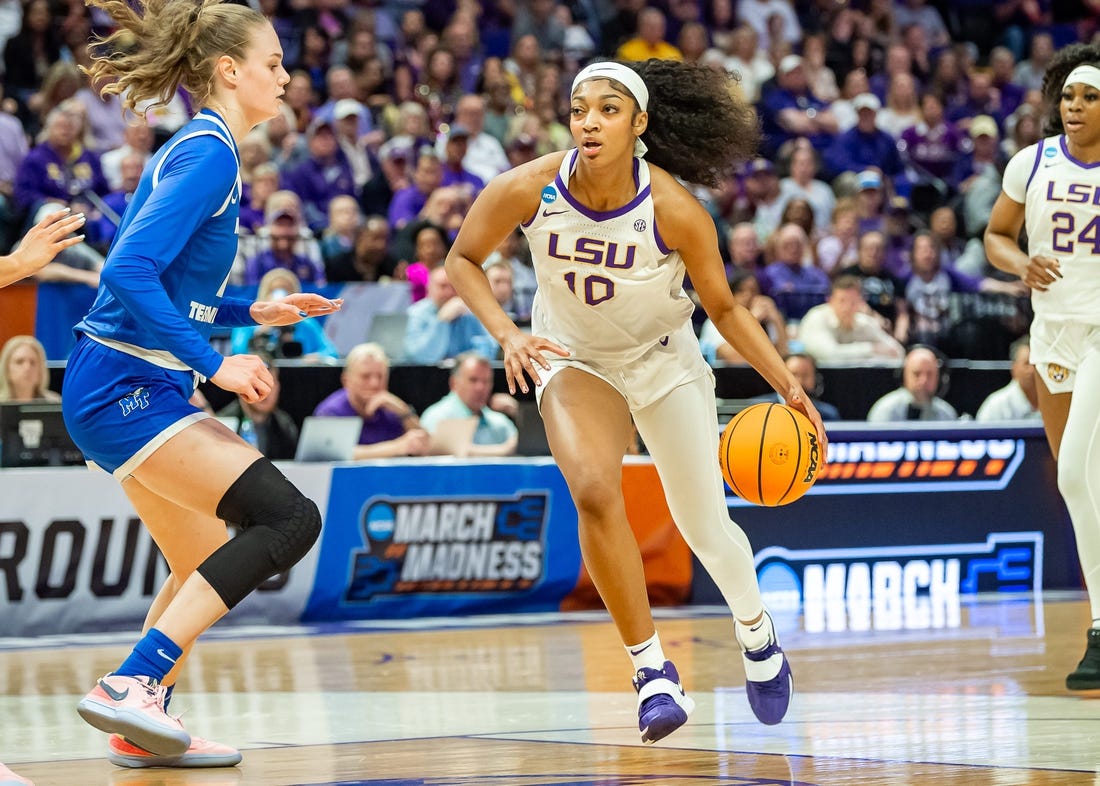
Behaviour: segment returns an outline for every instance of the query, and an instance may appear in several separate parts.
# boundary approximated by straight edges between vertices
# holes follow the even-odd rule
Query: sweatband
[[[592,78],[614,79],[624,85],[630,92],[642,111],[647,111],[649,92],[644,82],[638,73],[632,69],[619,63],[610,61],[590,64],[580,71],[573,81],[570,93],[575,92],[582,81]]]

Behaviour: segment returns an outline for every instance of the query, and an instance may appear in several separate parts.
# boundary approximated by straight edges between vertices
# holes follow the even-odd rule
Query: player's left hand
[[[250,315],[258,324],[270,326],[286,326],[295,324],[306,318],[330,314],[340,310],[344,301],[340,299],[331,300],[314,293],[295,293],[274,301],[255,301],[250,308]]]

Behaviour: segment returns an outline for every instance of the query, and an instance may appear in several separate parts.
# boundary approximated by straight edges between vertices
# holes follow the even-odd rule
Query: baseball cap
[[[970,126],[969,131],[970,136],[973,140],[980,136],[985,135],[995,138],[999,138],[999,132],[995,119],[988,115],[978,115],[973,120]]]
[[[762,158],[755,158],[747,163],[744,168],[744,175],[751,176],[758,174],[774,174],[775,170],[774,165],[768,159]]]
[[[857,111],[864,109],[870,109],[876,112],[881,109],[881,103],[877,96],[872,93],[861,93],[855,97],[852,103],[853,108]]]
[[[508,149],[534,149],[536,146],[536,140],[531,134],[519,134],[510,141],[508,145]]]
[[[802,65],[802,58],[798,55],[790,54],[783,57],[780,61],[778,70],[780,74],[786,74],[792,71],[796,68]]]
[[[363,108],[361,104],[353,98],[339,99],[335,104],[333,110],[334,117],[338,120],[353,116],[359,116]]]
[[[332,131],[332,122],[326,118],[316,118],[312,120],[307,128],[307,134],[311,137],[324,127]]]
[[[882,188],[882,177],[880,173],[874,170],[865,170],[860,172],[857,178],[858,190],[878,189]]]
[[[910,207],[910,201],[904,196],[896,195],[891,198],[886,206],[886,212],[897,215],[904,215],[908,214]]]
[[[448,140],[458,138],[467,138],[471,136],[470,130],[466,127],[460,124],[454,124],[449,129],[447,137]]]

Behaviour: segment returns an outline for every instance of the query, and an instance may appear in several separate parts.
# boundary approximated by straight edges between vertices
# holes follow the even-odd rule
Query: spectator
[[[283,187],[295,192],[301,198],[305,222],[314,234],[324,229],[327,222],[327,208],[330,200],[337,195],[355,195],[355,182],[350,163],[338,144],[334,127],[331,121],[321,120],[312,122],[307,133],[309,155],[304,161],[284,173]]]
[[[20,403],[41,400],[56,402],[62,398],[59,394],[49,389],[49,373],[44,346],[34,337],[27,335],[16,335],[7,340],[0,351],[0,402],[9,402]]]
[[[381,142],[382,133],[361,132],[362,118],[370,114],[366,108],[353,98],[345,98],[336,103],[332,113],[337,145],[349,163],[352,172],[354,193],[361,194],[365,186],[373,179],[382,177],[381,166],[376,156],[366,145],[376,135]]]
[[[517,3],[515,15],[511,30],[512,41],[516,41],[525,36],[531,36],[536,39],[540,49],[544,52],[557,52],[562,50],[565,37],[565,30],[554,12],[556,4],[553,0],[531,0],[527,2]]]
[[[908,73],[899,73],[892,78],[886,96],[885,106],[876,119],[876,126],[887,133],[894,140],[899,139],[904,131],[920,122],[922,118],[918,97],[918,87],[916,78]]]
[[[744,192],[747,203],[742,207],[747,219],[751,220],[759,238],[768,238],[778,229],[785,202],[781,194],[779,180],[774,165],[766,158],[757,158],[745,165]]]
[[[964,137],[954,124],[945,121],[942,99],[934,91],[927,91],[920,98],[921,117],[920,121],[902,132],[899,146],[903,153],[903,161],[915,171],[914,181],[926,181],[931,178],[946,182],[954,188],[952,175],[955,164],[963,153]]]
[[[426,364],[437,363],[470,350],[478,351],[488,357],[496,355],[496,343],[454,290],[442,265],[430,270],[426,297],[409,307],[404,349],[407,362]]]
[[[796,352],[785,355],[784,360],[786,366],[811,398],[823,421],[840,421],[842,418],[837,408],[833,405],[820,399],[824,389],[824,382],[813,356],[805,352]],[[776,392],[768,395],[751,399],[755,401],[785,404],[785,400]]]
[[[325,334],[321,323],[316,320],[304,320],[291,326],[271,327],[262,325],[232,328],[230,336],[232,354],[250,354],[263,351],[277,358],[298,359],[313,361],[339,358],[339,352]],[[289,295],[301,292],[301,284],[292,271],[282,268],[276,268],[267,272],[260,281],[256,300],[277,301]]]
[[[775,234],[775,260],[766,266],[763,271],[762,288],[766,294],[774,299],[784,317],[788,320],[798,320],[813,306],[825,301],[829,290],[829,278],[820,268],[802,264],[808,251],[808,238],[801,228],[793,224],[785,224]]]
[[[61,50],[60,26],[54,18],[49,0],[30,0],[23,8],[21,29],[15,36],[7,40],[4,50],[4,82],[7,93],[18,102],[20,119],[28,120],[28,102],[41,85],[45,75],[51,65],[60,60]]]
[[[1024,99],[1025,89],[1014,81],[1015,57],[1009,48],[1002,46],[995,46],[990,53],[989,60],[993,89],[997,91],[1001,106],[1002,118],[1009,116],[1020,106]]]
[[[358,204],[354,198],[349,196],[337,196],[330,201],[328,208],[328,225],[322,234],[321,243],[321,253],[328,281],[333,281],[330,270],[347,270],[353,266],[355,240],[358,234],[362,219]]]
[[[802,43],[802,52],[803,64],[807,74],[807,81],[810,91],[821,100],[831,104],[840,94],[835,74],[826,64],[826,44],[824,35],[820,34],[806,35]]]
[[[682,60],[684,56],[678,48],[666,40],[667,25],[664,13],[656,7],[645,7],[638,13],[636,35],[625,42],[617,49],[615,56],[617,60],[632,61],[644,61],[649,59]]]
[[[830,104],[830,108],[836,119],[838,127],[838,133],[842,133],[854,127],[858,119],[858,113],[854,106],[854,101],[859,95],[870,92],[870,85],[865,69],[857,68],[849,71],[844,79],[839,97]]]
[[[471,199],[484,188],[485,183],[482,179],[465,168],[463,162],[468,150],[470,135],[469,129],[454,123],[447,132],[444,148],[441,186],[457,186],[465,188],[468,192]]]
[[[354,346],[347,354],[340,388],[320,402],[313,412],[314,416],[360,416],[363,420],[359,443],[352,455],[357,460],[373,458],[428,455],[429,439],[413,408],[388,390],[390,361],[382,347],[374,343],[365,343]]]
[[[978,409],[975,417],[976,421],[1037,420],[1041,417],[1038,407],[1038,398],[1035,367],[1030,363],[1029,337],[1025,336],[1014,341],[1010,348],[1009,356],[1012,363],[1010,370],[1011,380],[1007,385],[989,394]]]
[[[1044,75],[1047,67],[1055,51],[1053,40],[1049,32],[1038,30],[1032,32],[1028,58],[1020,61],[1015,67],[1013,82],[1026,90],[1041,90]]]
[[[136,151],[122,158],[120,165],[121,177],[118,188],[105,195],[87,224],[86,236],[87,242],[101,254],[105,254],[113,241],[125,210],[133,194],[137,190],[146,161],[146,157]]]
[[[371,115],[357,99],[357,87],[353,71],[345,65],[333,65],[326,74],[327,100],[312,112],[312,122],[323,122],[336,123],[341,119],[353,117],[357,120],[353,125],[354,137],[358,139],[370,134],[373,128]]]
[[[506,156],[512,169],[533,160],[538,157],[536,137],[526,134],[520,134],[512,139],[508,144],[506,148]]]
[[[873,404],[867,416],[868,422],[879,423],[921,420],[929,421],[957,420],[958,415],[955,409],[941,397],[943,388],[944,360],[934,349],[923,345],[916,345],[907,352],[902,365],[902,382],[898,388],[884,395]]]
[[[510,168],[509,159],[500,141],[484,130],[485,114],[485,99],[479,95],[468,94],[461,97],[455,106],[454,124],[462,126],[469,131],[466,154],[463,160],[463,167],[487,183],[494,177]]]
[[[414,261],[406,267],[405,276],[410,284],[410,294],[413,303],[421,301],[427,294],[430,272],[442,265],[450,245],[446,232],[442,227],[429,221],[419,221],[410,225],[414,251]]]
[[[1003,111],[998,92],[993,88],[993,75],[989,68],[972,68],[969,72],[968,90],[964,102],[948,109],[948,119],[954,121],[963,129],[969,129],[970,122],[978,116],[989,115],[998,125],[1009,113]]]
[[[895,5],[894,16],[897,29],[902,30],[911,25],[917,25],[922,29],[930,46],[934,48],[941,48],[951,43],[948,31],[940,12],[934,7],[927,4],[927,0],[905,0]]]
[[[483,265],[489,285],[497,302],[512,321],[517,322],[521,321],[515,300],[512,267],[509,261],[502,258],[494,262]]]
[[[858,226],[859,215],[855,200],[848,196],[837,201],[832,214],[832,222],[827,234],[819,240],[816,246],[816,256],[819,267],[830,277],[835,276],[837,272],[856,263],[858,259],[858,247],[859,243]]]
[[[731,227],[727,233],[727,246],[730,260],[730,264],[727,269],[727,277],[732,276],[735,271],[739,269],[755,273],[763,269],[765,262],[757,231],[753,223],[747,222],[740,222]]]
[[[126,124],[123,131],[123,142],[120,146],[109,149],[102,153],[100,157],[101,169],[110,190],[118,190],[122,185],[121,162],[125,156],[136,153],[141,157],[143,166],[151,154],[154,139],[152,129],[146,124],[142,122],[132,122]]]
[[[278,369],[272,356],[264,352],[254,352],[260,357],[272,378],[268,394],[263,398],[251,403],[244,400],[240,395],[216,413],[217,418],[236,420],[235,432],[270,460],[292,460],[295,456],[299,433],[297,425],[292,416],[279,407],[280,386]]]
[[[82,105],[87,123],[89,137],[86,141],[93,149],[101,154],[124,144],[125,130],[134,119],[132,115],[123,111],[122,101],[117,94],[100,91],[109,83],[103,80],[90,84],[81,77],[80,86],[73,97]]]
[[[525,239],[521,230],[517,229],[492,253],[487,257],[484,264],[485,268],[498,263],[507,262],[512,272],[512,295],[511,300],[515,313],[514,319],[520,322],[529,322],[534,298],[537,287],[537,279],[527,252]]]
[[[782,40],[793,47],[802,40],[802,27],[791,3],[786,0],[744,0],[737,4],[737,18],[740,23],[751,25],[760,40],[760,47],[765,50],[770,49],[772,45],[769,28],[769,20],[773,15],[779,17],[781,21],[778,31]]]
[[[997,171],[998,176],[1003,167],[1004,159],[999,147],[1000,135],[996,121],[989,115],[979,115],[970,122],[968,132],[972,145],[970,152],[959,157],[956,161],[952,179],[959,191],[965,194],[979,175],[987,168],[991,167]]]
[[[489,360],[475,352],[465,352],[456,357],[456,362],[450,377],[450,392],[441,399],[425,409],[422,418],[422,424],[429,433],[435,433],[442,421],[477,416],[478,422],[467,452],[458,455],[474,457],[507,456],[514,454],[518,441],[518,431],[512,420],[505,414],[491,407],[493,380],[493,370]]]
[[[758,46],[759,37],[755,29],[747,24],[742,24],[733,31],[730,39],[729,54],[724,61],[724,67],[729,72],[738,74],[740,87],[747,102],[756,103],[760,100],[761,86],[773,78],[775,74],[775,68],[766,56],[765,49]]]
[[[412,184],[396,193],[389,207],[389,222],[394,229],[400,229],[417,217],[428,201],[429,196],[441,185],[443,173],[441,160],[431,147],[425,146],[420,148],[416,158],[416,163],[412,178]]]
[[[817,229],[823,232],[828,228],[836,200],[832,189],[824,182],[817,178],[819,167],[817,154],[805,139],[797,139],[790,157],[790,176],[779,181],[781,196],[787,200],[797,197],[806,200],[813,209]]]
[[[786,354],[788,343],[786,320],[773,299],[761,294],[760,285],[755,273],[743,268],[734,269],[729,279],[729,285],[736,302],[747,309],[761,324],[776,350],[781,355]],[[713,322],[708,317],[700,330],[699,338],[701,351],[708,362],[712,365],[719,361],[730,363],[747,363],[746,359],[724,340]]]
[[[799,336],[806,351],[823,362],[841,364],[848,363],[894,361],[903,358],[904,348],[870,313],[862,292],[862,282],[855,276],[840,276],[833,281],[828,301],[809,310],[799,323]]]
[[[262,236],[270,246],[256,253],[245,264],[245,285],[259,285],[261,278],[270,271],[279,268],[289,270],[302,282],[308,282],[316,287],[323,286],[326,282],[323,263],[299,252],[297,247],[301,239],[303,229],[297,212],[288,205],[275,208],[263,229]]]
[[[765,155],[774,152],[785,142],[798,136],[806,136],[816,150],[824,149],[830,145],[838,129],[836,121],[825,102],[813,95],[808,86],[806,73],[801,57],[787,54],[779,63],[775,86],[763,90],[761,98],[761,112],[767,148],[763,150]]]
[[[257,166],[252,173],[252,182],[243,191],[239,215],[239,223],[242,236],[254,235],[259,232],[264,225],[265,209],[267,201],[278,189],[279,183],[279,171],[276,164],[270,162]]]
[[[376,281],[395,277],[398,263],[389,248],[389,224],[382,215],[372,215],[365,219],[356,236],[350,266],[340,262],[327,271],[329,283],[356,281]]]
[[[101,171],[98,155],[82,147],[78,137],[80,119],[71,112],[59,107],[49,113],[43,133],[43,141],[30,150],[18,168],[14,188],[14,199],[20,209],[34,215],[45,202],[57,203],[53,207],[72,205],[87,190],[101,196],[109,190]],[[74,205],[74,212],[79,212],[79,207]]]
[[[857,96],[853,103],[857,113],[857,122],[855,127],[839,135],[832,141],[825,154],[826,169],[834,176],[846,172],[858,172],[874,166],[890,177],[897,177],[903,170],[895,139],[888,133],[876,127],[876,118],[880,107],[878,99],[871,92]]]
[[[943,206],[932,211],[929,220],[929,229],[940,247],[940,258],[941,266],[945,268],[955,267],[958,259],[964,254],[966,247],[966,241],[958,234],[958,223],[956,213],[951,207]]]
[[[859,214],[859,235],[872,231],[881,231],[883,227],[886,193],[881,172],[872,168],[864,170],[857,175],[855,183],[857,189],[856,198],[856,203]]]
[[[902,344],[908,339],[910,315],[908,302],[905,298],[906,281],[885,268],[885,238],[881,232],[873,231],[859,237],[857,263],[840,270],[839,276],[851,276],[859,279],[864,300],[886,330]]]

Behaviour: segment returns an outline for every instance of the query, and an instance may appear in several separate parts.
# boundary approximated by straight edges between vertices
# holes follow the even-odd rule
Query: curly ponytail
[[[1061,96],[1065,80],[1073,69],[1080,65],[1089,64],[1100,67],[1100,45],[1078,43],[1069,45],[1059,50],[1051,60],[1045,72],[1041,90],[1044,103],[1048,109],[1044,130],[1044,136],[1059,135],[1065,132],[1060,110]]]
[[[651,59],[643,62],[623,63],[640,73],[650,92],[648,128],[642,137],[649,149],[646,160],[687,181],[708,186],[716,186],[731,167],[754,156],[760,135],[758,119],[751,105],[738,98],[734,88],[734,79],[724,72],[709,67],[674,61]]]
[[[107,37],[96,40],[91,48],[92,65],[84,70],[93,80],[107,81],[101,92],[123,95],[124,107],[144,117],[135,107],[147,100],[153,101],[150,107],[168,105],[180,85],[188,91],[196,105],[205,104],[212,90],[215,61],[224,54],[242,61],[254,27],[267,22],[263,15],[247,7],[215,0],[133,0],[85,0],[86,4],[100,9],[112,17],[120,28]]]

